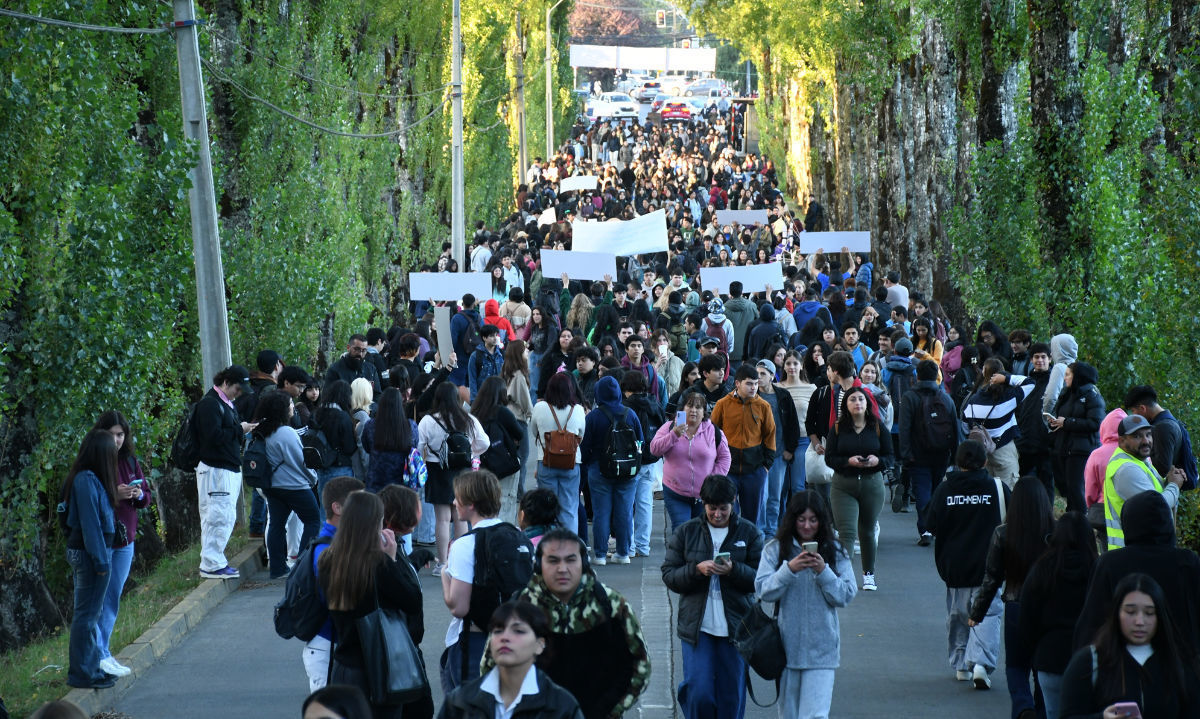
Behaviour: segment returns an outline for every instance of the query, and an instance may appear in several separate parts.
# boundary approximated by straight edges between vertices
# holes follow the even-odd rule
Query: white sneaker
[[[435,565],[431,571],[431,575],[435,577],[441,577],[445,564],[439,561],[435,561]]]
[[[861,555],[861,546],[859,540],[855,540],[854,545],[854,555]]]
[[[613,560],[612,560],[614,564],[618,564],[625,565],[630,564],[630,560],[629,556],[625,555],[614,555]]]
[[[968,671],[964,670],[957,670],[956,673],[956,680],[964,682],[972,680],[972,673]]]
[[[120,677],[127,676],[133,671],[129,668],[116,661],[114,657],[108,657],[99,661],[99,668],[103,671],[109,674]]]
[[[863,578],[863,585],[862,589],[865,591],[877,591],[877,586],[874,573],[864,573]]]
[[[590,563],[594,566],[606,566],[607,562],[607,555],[603,556],[598,556],[594,558]]]
[[[991,688],[991,681],[986,671],[982,665],[976,664],[972,674],[972,679],[976,690],[987,690]]]

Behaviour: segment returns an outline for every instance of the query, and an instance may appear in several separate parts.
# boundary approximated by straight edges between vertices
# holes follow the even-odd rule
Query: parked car
[[[718,91],[721,96],[729,96],[730,92],[724,81],[714,78],[702,78],[689,83],[683,92],[684,96],[709,96],[711,91]]]
[[[665,75],[658,78],[662,91],[672,96],[679,96],[683,95],[683,90],[687,87],[689,80],[685,75]]]
[[[605,92],[589,103],[588,110],[589,117],[594,119],[607,117],[619,119],[632,119],[637,120],[639,115],[637,104],[634,100],[624,93],[612,92]]]
[[[671,98],[671,96],[664,92],[658,92],[653,98],[649,112],[653,114],[661,111],[663,104]]]
[[[641,102],[650,102],[656,94],[660,92],[661,88],[661,83],[656,80],[647,80],[634,90],[632,94],[634,98]]]
[[[660,111],[660,119],[664,122],[674,120],[687,121],[691,119],[692,111],[686,100],[682,98],[671,98],[664,102]]]

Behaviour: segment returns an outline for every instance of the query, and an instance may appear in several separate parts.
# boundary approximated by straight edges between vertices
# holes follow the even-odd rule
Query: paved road
[[[842,613],[842,666],[837,676],[833,717],[1005,717],[1009,707],[1002,670],[995,675],[993,689],[983,693],[955,680],[945,660],[944,590],[932,563],[932,548],[916,547],[911,514],[894,515],[885,509],[877,570],[881,591],[861,594]],[[137,681],[114,709],[135,719],[154,719],[167,716],[182,719],[296,717],[308,686],[300,659],[301,643],[275,637],[270,620],[272,608],[283,590],[280,584],[266,582],[265,572],[226,599],[183,643]],[[671,691],[681,672],[680,655],[671,620],[674,597],[668,595],[658,575],[663,552],[661,532],[656,532],[651,557],[628,565],[597,568],[601,578],[633,602],[640,612],[653,662],[651,686],[638,708],[638,717],[672,717]],[[427,630],[422,650],[435,667],[447,621],[437,578],[424,575]],[[774,717],[777,710],[750,706],[749,717]],[[760,683],[765,697],[773,697],[773,687]],[[440,706],[440,693],[435,682],[435,700]]]

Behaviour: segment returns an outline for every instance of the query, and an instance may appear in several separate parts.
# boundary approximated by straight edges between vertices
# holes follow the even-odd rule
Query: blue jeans
[[[1059,719],[1061,703],[1062,674],[1055,674],[1039,671],[1037,672],[1038,682],[1045,707],[1045,714],[1047,719]]]
[[[287,561],[288,557],[286,533],[287,520],[291,513],[295,513],[304,526],[299,546],[305,548],[320,529],[319,511],[312,491],[307,489],[284,489],[270,488],[265,491],[270,512],[270,519],[267,535],[267,542],[270,576],[276,578],[288,575]]]
[[[320,520],[323,524],[326,519],[322,497],[325,486],[330,479],[343,476],[354,476],[352,467],[348,466],[336,466],[317,470],[317,485],[316,487]]]
[[[74,571],[74,612],[70,628],[68,685],[78,687],[88,687],[105,680],[107,675],[99,667],[101,652],[96,640],[96,635],[104,599],[110,579],[111,571],[100,576],[96,573],[92,558],[84,549],[67,549],[67,559]]]
[[[251,508],[248,520],[248,532],[254,534],[263,534],[268,520],[267,514],[268,510],[267,503],[260,493],[253,488],[247,486],[245,491],[251,493]]]
[[[520,469],[516,491],[518,503],[525,490],[525,485],[530,454],[531,434],[530,428],[526,424],[526,430],[519,445]]]
[[[1022,641],[1019,629],[1020,604],[1017,600],[1004,603],[1003,629],[1005,656],[1005,673],[1010,698],[1012,719],[1016,719],[1022,711],[1035,708],[1035,703],[1030,682],[1031,658]]]
[[[578,526],[579,504],[579,482],[580,478],[579,464],[570,469],[549,468],[539,461],[537,479],[538,487],[548,489],[554,492],[559,502],[558,521],[564,528],[573,529]]]
[[[684,680],[678,687],[679,701],[685,719],[742,719],[745,711],[745,677],[744,664],[730,640],[724,637],[715,637],[700,631],[698,641],[695,645],[685,640],[681,641]]]
[[[781,513],[781,497],[788,463],[780,452],[776,457],[767,475],[767,481],[764,486],[765,500],[761,506],[765,508],[760,514],[757,524],[758,528],[767,537],[773,536],[777,529]]]
[[[636,482],[633,515],[633,549],[635,553],[648,556],[650,551],[650,538],[652,529],[653,509],[653,477],[656,464],[643,465],[634,481]]]
[[[540,369],[540,363],[542,354],[531,351],[529,357],[529,381],[531,400],[536,404]]]
[[[738,486],[738,496],[734,508],[741,517],[757,525],[761,507],[761,503],[767,478],[767,469],[758,466],[752,473],[744,474],[729,474],[728,478]]]
[[[630,480],[615,482],[604,477],[594,465],[589,472],[588,479],[592,499],[594,551],[597,557],[603,557],[606,551],[610,530],[616,541],[615,556],[630,556],[634,501],[640,475]]]
[[[123,588],[129,575],[132,562],[135,555],[133,543],[118,549],[109,549],[109,557],[110,571],[96,631],[96,642],[101,660],[112,656],[109,647],[111,636],[119,609]]]
[[[444,694],[449,694],[452,690],[464,683],[463,678],[462,647],[460,642],[456,642],[444,650],[440,660],[440,677]],[[480,676],[479,668],[485,644],[486,635],[481,632],[468,631],[468,655],[466,659],[467,673],[467,682]]]
[[[675,531],[679,526],[693,518],[699,517],[703,512],[703,505],[698,498],[693,498],[678,494],[664,484],[663,491],[663,498],[667,516],[670,522],[671,531]]]
[[[792,459],[788,464],[788,480],[791,493],[796,493],[806,489],[806,470],[805,459],[807,450],[810,445],[810,441],[807,437],[803,437],[800,441],[798,446]]]
[[[926,532],[926,522],[931,495],[945,475],[946,465],[923,465],[913,464],[906,467],[915,499],[917,512],[917,530],[918,534]]]

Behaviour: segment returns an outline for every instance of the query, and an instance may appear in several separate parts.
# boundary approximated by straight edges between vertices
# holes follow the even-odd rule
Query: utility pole
[[[751,94],[751,64],[749,59],[747,59],[745,65],[745,74],[746,80],[744,96],[749,97]]]
[[[184,135],[195,142],[198,153],[197,164],[192,168],[189,198],[192,229],[203,378],[201,384],[205,387],[216,374],[231,364],[231,355],[218,223],[207,122],[206,102],[201,69],[193,0],[173,0],[173,13],[179,72]]]
[[[461,7],[460,0],[453,0],[452,77],[453,116],[452,125],[452,187],[451,232],[452,254],[462,272],[468,271],[465,261],[464,175],[463,164],[462,47],[461,22]]]
[[[525,181],[525,174],[529,166],[526,139],[526,128],[524,56],[526,51],[524,37],[522,29],[522,13],[517,10],[516,15],[517,50],[515,59],[516,63],[519,156],[518,160],[518,185]]]
[[[545,90],[546,96],[545,100],[546,112],[546,162],[550,161],[554,154],[553,102],[552,57],[551,53],[552,45],[552,35],[551,18],[553,11],[565,0],[560,0],[546,10],[545,37],[545,74],[546,86]]]

